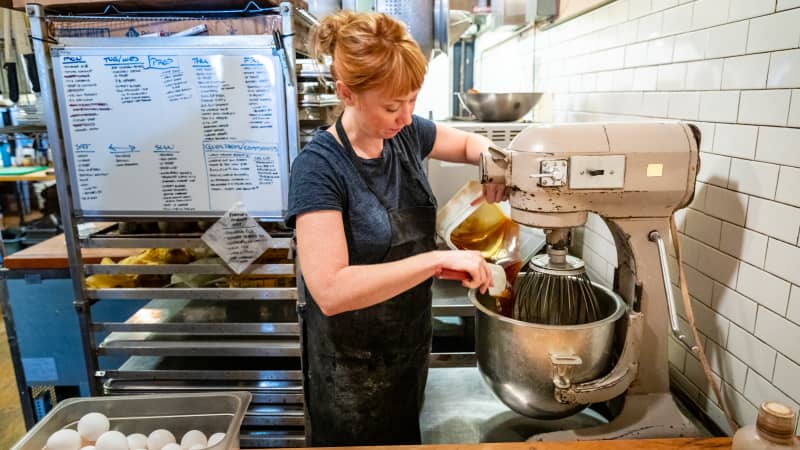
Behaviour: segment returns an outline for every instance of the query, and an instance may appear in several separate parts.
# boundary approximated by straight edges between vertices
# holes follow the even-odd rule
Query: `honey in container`
[[[479,251],[488,262],[497,264],[503,267],[506,273],[507,289],[499,296],[495,297],[497,312],[510,317],[513,305],[511,289],[521,267],[521,261],[519,255],[519,225],[513,221],[495,204],[481,202],[476,209],[452,230],[449,236],[451,243],[458,249]]]

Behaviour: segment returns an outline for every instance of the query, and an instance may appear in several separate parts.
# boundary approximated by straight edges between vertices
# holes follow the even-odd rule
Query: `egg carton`
[[[93,412],[101,413],[109,419],[110,429],[118,431],[126,435],[137,433],[147,435],[157,429],[167,429],[179,440],[189,430],[202,430],[207,436],[220,431],[225,433],[225,439],[207,449],[212,450],[227,450],[239,448],[239,430],[252,396],[249,392],[228,392],[220,393],[164,394],[128,396],[73,398],[61,402],[35,426],[14,446],[11,450],[44,450],[48,437],[60,429],[76,429],[78,421],[86,414]]]

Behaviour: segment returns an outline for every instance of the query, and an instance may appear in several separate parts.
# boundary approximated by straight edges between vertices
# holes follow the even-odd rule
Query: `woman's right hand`
[[[463,286],[470,289],[478,289],[481,293],[485,293],[492,284],[492,279],[491,270],[479,251],[466,250],[444,250],[433,252],[438,261],[436,273],[437,277],[443,269],[468,273],[470,279],[462,281]]]

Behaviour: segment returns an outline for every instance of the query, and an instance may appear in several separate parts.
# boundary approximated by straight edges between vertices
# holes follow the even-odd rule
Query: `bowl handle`
[[[555,399],[561,404],[585,404],[603,402],[614,398],[625,392],[636,377],[639,364],[638,359],[644,324],[644,315],[639,312],[630,312],[628,316],[629,324],[620,358],[611,372],[601,378],[577,384],[572,384],[564,389],[555,384],[554,393]]]

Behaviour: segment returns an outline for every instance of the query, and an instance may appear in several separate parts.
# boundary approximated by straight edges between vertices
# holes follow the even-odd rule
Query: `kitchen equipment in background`
[[[448,13],[448,30],[447,35],[448,39],[447,44],[448,48],[456,43],[473,24],[473,16],[469,11],[459,10],[450,10]]]
[[[619,264],[614,281],[617,293],[625,301],[626,313],[619,315],[597,284],[594,291],[607,313],[601,321],[572,326],[535,325],[494,314],[480,296],[469,294],[478,311],[476,322],[476,349],[480,371],[497,396],[517,412],[539,418],[559,417],[594,403],[605,404],[611,421],[603,426],[536,435],[533,440],[573,440],[691,436],[698,431],[679,411],[670,393],[667,350],[668,322],[680,343],[687,345],[679,328],[662,236],[670,236],[670,216],[692,200],[699,161],[699,131],[686,123],[645,123],[573,124],[530,126],[511,141],[510,150],[491,149],[480,161],[480,179],[484,182],[504,183],[510,187],[511,218],[516,222],[545,229],[549,246],[558,248],[569,228],[584,225],[589,210],[598,213],[608,225],[615,240]],[[616,339],[593,339],[586,341],[572,334],[573,329],[591,329],[613,317]],[[545,339],[525,334],[532,328],[545,328],[549,334]],[[608,353],[614,356],[609,367],[598,357]],[[603,367],[601,371],[592,373],[596,363]],[[504,355],[497,348],[509,349]]]
[[[540,99],[543,94],[530,92],[500,93],[465,92],[457,93],[458,99],[462,102],[463,106],[471,112],[478,120],[486,122],[500,122],[515,121],[521,118],[533,108]]]
[[[167,429],[176,436],[180,436],[192,429],[202,429],[209,435],[218,432],[224,432],[225,436],[222,441],[210,447],[210,450],[239,449],[239,429],[252,396],[249,392],[228,392],[222,393],[167,394],[135,396],[72,398],[59,403],[50,413],[35,426],[14,446],[11,450],[40,450],[44,447],[49,436],[60,429],[74,429],[81,417],[91,412],[100,412],[108,418],[112,429],[126,434],[139,433],[147,434],[157,429]]]
[[[15,104],[19,99],[19,88],[16,65],[16,56],[14,50],[14,46],[12,38],[12,11],[3,7],[2,14],[4,57],[5,63],[3,67],[6,72],[6,80],[8,88],[8,98]]]
[[[315,130],[319,127],[333,123],[340,102],[336,94],[334,81],[328,64],[310,59],[297,59],[296,64],[298,107],[298,119],[300,123],[300,142],[301,148],[310,141]]]
[[[533,22],[551,18],[558,12],[557,3],[555,0],[453,0],[454,3],[460,4],[466,1],[472,3],[474,12],[483,16],[487,16],[487,19],[482,19],[490,23],[492,27],[511,27],[524,26]]]
[[[449,7],[448,0],[342,0],[342,9],[347,9],[355,11],[373,11],[387,14],[406,24],[412,37],[420,46],[426,58],[430,58],[434,49],[447,53],[449,17]]]
[[[14,12],[11,19],[14,42],[22,64],[27,83],[30,91],[37,93],[40,91],[40,86],[35,59],[29,39],[26,18],[22,13]]]

